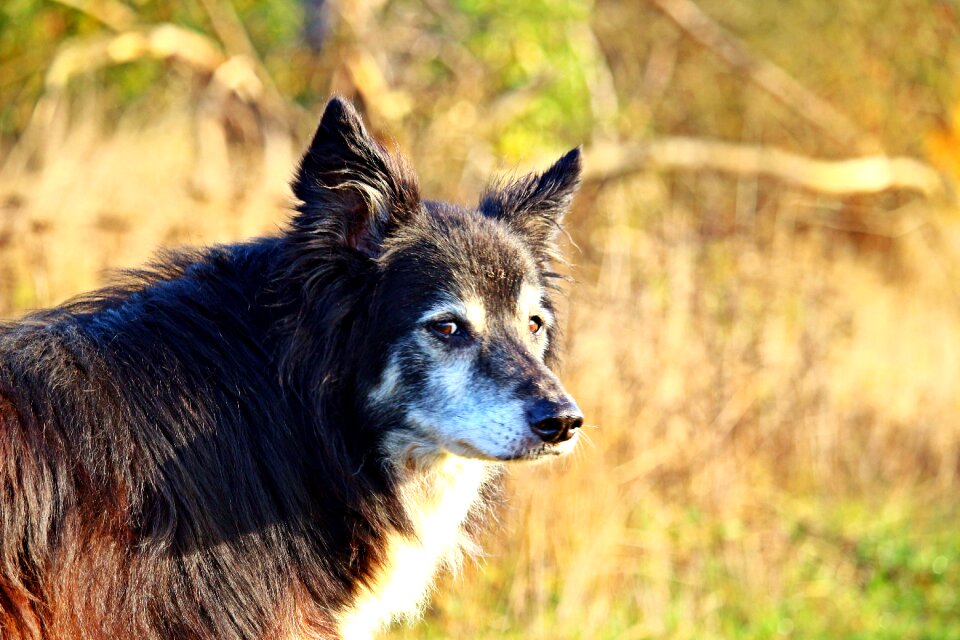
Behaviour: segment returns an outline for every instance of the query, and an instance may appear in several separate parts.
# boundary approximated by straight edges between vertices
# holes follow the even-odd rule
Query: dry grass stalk
[[[586,180],[602,180],[619,177],[650,168],[670,170],[713,170],[740,176],[768,176],[821,193],[839,195],[843,194],[874,193],[895,189],[915,191],[931,199],[947,195],[943,176],[929,165],[912,158],[875,155],[842,160],[827,160],[812,158],[771,147],[684,137],[663,137],[640,143],[598,145],[587,150]]]

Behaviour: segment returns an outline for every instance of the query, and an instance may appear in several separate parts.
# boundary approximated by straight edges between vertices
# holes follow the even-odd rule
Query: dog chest
[[[412,475],[402,487],[401,498],[416,535],[408,536],[395,532],[388,537],[385,565],[376,573],[370,586],[362,589],[352,604],[341,616],[340,631],[344,640],[367,640],[392,621],[415,618],[421,613],[430,591],[434,576],[441,567],[456,568],[464,554],[474,552],[475,546],[462,529],[470,510],[476,506],[482,486],[489,476],[489,465],[483,461],[447,456],[429,470]]]

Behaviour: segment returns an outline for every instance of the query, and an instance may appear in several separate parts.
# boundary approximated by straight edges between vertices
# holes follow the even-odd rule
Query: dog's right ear
[[[301,202],[294,223],[298,230],[355,250],[371,258],[379,255],[382,240],[393,227],[416,215],[421,206],[417,179],[402,157],[390,153],[368,134],[359,115],[349,101],[334,96],[328,103],[309,148],[301,160],[292,188],[295,195]]]

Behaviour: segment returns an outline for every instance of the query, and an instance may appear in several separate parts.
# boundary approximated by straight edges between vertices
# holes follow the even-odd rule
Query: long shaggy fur
[[[0,344],[0,546],[0,622],[7,638],[274,638],[299,619],[320,634],[334,635],[333,621],[324,613],[340,609],[356,583],[371,573],[383,533],[404,520],[385,474],[374,464],[361,468],[365,434],[322,428],[327,421],[350,421],[351,406],[342,379],[319,379],[295,366],[281,385],[280,366],[298,346],[276,328],[311,274],[293,271],[290,241],[281,239],[170,257],[152,273],[139,273],[130,284],[3,328]],[[329,354],[339,338],[332,333],[326,346],[321,335],[312,352]],[[274,290],[271,283],[283,283],[287,290]]]
[[[391,470],[377,455],[391,416],[374,416],[364,407],[363,392],[384,365],[383,339],[365,301],[374,298],[384,239],[421,207],[416,179],[402,161],[370,143],[355,113],[344,102],[332,101],[293,186],[303,204],[287,230],[278,236],[195,252],[167,254],[151,269],[129,273],[122,284],[0,327],[0,637],[13,640],[215,639],[338,637],[336,616],[385,562],[387,533],[409,531],[411,525]],[[537,195],[535,185],[525,183],[484,201],[491,217],[507,217]],[[549,197],[561,198],[574,187],[568,184]],[[545,247],[551,238],[538,231],[534,239]],[[562,177],[542,177],[553,185]]]

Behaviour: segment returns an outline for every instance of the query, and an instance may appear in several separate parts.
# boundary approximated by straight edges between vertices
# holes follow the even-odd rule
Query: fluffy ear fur
[[[315,231],[338,244],[355,250],[369,257],[376,257],[379,253],[382,240],[392,227],[416,215],[421,206],[417,179],[403,159],[388,152],[368,134],[359,115],[349,101],[334,96],[328,103],[310,146],[301,161],[292,186],[295,195],[302,203],[293,224],[305,231]]]
[[[518,231],[529,239],[532,245],[546,257],[553,252],[553,247],[564,215],[569,209],[580,180],[581,168],[581,149],[577,147],[566,154],[542,174],[531,174],[505,185],[495,185],[487,190],[481,199],[480,210],[485,215],[506,221]]]

